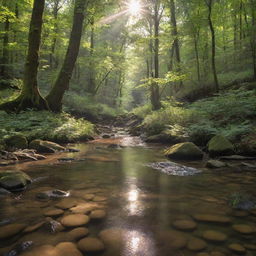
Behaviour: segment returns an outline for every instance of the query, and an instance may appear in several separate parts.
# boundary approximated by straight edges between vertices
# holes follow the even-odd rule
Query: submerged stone
[[[83,256],[81,252],[77,249],[77,247],[74,243],[68,242],[64,242],[57,244],[58,245],[54,248],[57,250],[59,256]]]
[[[9,225],[1,226],[0,229],[0,240],[3,239],[5,239],[13,236],[16,235],[22,231],[26,226],[25,224],[7,224]]]
[[[200,251],[206,248],[207,247],[207,243],[203,240],[195,237],[191,237],[188,241],[187,248],[192,251]]]
[[[232,228],[236,231],[242,234],[248,235],[252,234],[256,232],[256,228],[245,224],[236,224],[238,225],[233,225]]]
[[[227,235],[218,231],[210,230],[208,230],[203,233],[203,238],[209,241],[216,242],[223,242],[227,240]]]
[[[71,214],[66,216],[61,219],[61,224],[67,227],[73,227],[80,226],[84,225],[88,223],[90,219],[89,218],[87,215],[79,214]]]
[[[207,164],[206,162],[206,167],[214,169],[215,168],[221,168],[226,166],[226,163],[216,160],[208,160]]]
[[[86,238],[82,239],[78,242],[78,248],[83,252],[99,252],[104,250],[105,248],[104,244],[103,243],[100,239],[91,237]]]
[[[80,239],[88,235],[89,234],[89,230],[88,229],[83,227],[78,227],[80,228],[76,228],[67,233],[68,238],[71,240],[71,241]]]
[[[194,214],[193,217],[195,220],[205,222],[210,222],[215,223],[226,224],[231,223],[231,219],[228,217],[221,215],[205,214]]]
[[[246,253],[246,249],[241,245],[237,243],[232,243],[234,244],[230,244],[228,247],[230,250],[236,253],[240,254],[244,254]]]
[[[180,176],[189,176],[201,173],[202,171],[199,170],[194,168],[185,166],[171,162],[167,161],[169,162],[158,162],[146,165],[153,168],[154,169],[159,170],[169,175]]]
[[[197,226],[196,222],[195,222],[191,220],[175,220],[177,221],[173,222],[173,226],[177,229],[183,230],[186,231],[190,231],[194,230]]]

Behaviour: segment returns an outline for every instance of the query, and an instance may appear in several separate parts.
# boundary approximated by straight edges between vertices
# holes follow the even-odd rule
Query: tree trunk
[[[215,88],[216,92],[219,92],[219,86],[217,74],[216,69],[215,57],[216,51],[215,34],[215,32],[211,17],[212,11],[212,0],[209,0],[208,4],[207,2],[208,8],[208,12],[209,10],[208,16],[208,20],[211,33],[212,49],[212,68],[214,79]]]
[[[17,112],[24,109],[31,108],[40,110],[44,109],[48,109],[47,103],[40,94],[37,83],[37,77],[39,62],[39,51],[41,39],[41,33],[43,20],[42,19],[44,8],[45,0],[35,0],[33,6],[32,15],[30,25],[29,35],[28,42],[29,44],[28,48],[28,52],[25,65],[24,74],[23,84],[20,96],[13,101],[5,103],[0,106],[0,108],[9,111],[15,111]]]
[[[154,23],[154,78],[159,78],[159,5],[158,1],[155,1],[154,8],[154,14],[153,19]],[[151,101],[153,110],[157,110],[161,108],[160,98],[159,87],[157,83],[155,81],[151,86]]]
[[[75,3],[74,13],[73,20],[73,24],[70,36],[69,44],[64,61],[64,62],[56,80],[50,92],[46,98],[48,102],[50,109],[55,112],[60,112],[62,109],[62,101],[65,91],[69,89],[69,84],[75,64],[79,51],[82,33],[84,17],[84,12],[87,0],[76,0]]]
[[[196,59],[197,73],[198,81],[200,84],[201,79],[200,70],[200,63],[199,58],[198,43],[199,35],[199,31],[195,31],[197,32],[194,35],[194,43],[195,55]]]
[[[256,27],[256,20],[255,13],[256,1],[254,0],[252,0],[250,1],[251,5],[251,11],[252,19],[251,23],[252,26],[251,31],[252,29],[251,36],[251,42],[252,60],[253,66],[254,78],[256,81],[256,30],[255,25]]]
[[[50,67],[58,68],[57,67],[58,62],[55,59],[55,55],[54,57],[57,40],[58,26],[58,14],[60,7],[59,8],[60,2],[60,0],[55,0],[54,3],[53,11],[54,23],[53,33],[54,33],[51,46],[51,50],[49,58],[50,60]]]
[[[91,21],[91,25],[90,42],[90,55],[89,72],[89,77],[88,92],[93,96],[95,96],[96,92],[96,88],[95,73],[95,68],[93,56],[94,56],[94,19],[92,16]]]
[[[6,80],[10,79],[9,70],[9,52],[8,48],[9,40],[9,35],[10,23],[8,18],[6,18],[4,29],[3,44],[2,61],[1,65],[0,76],[2,80]]]

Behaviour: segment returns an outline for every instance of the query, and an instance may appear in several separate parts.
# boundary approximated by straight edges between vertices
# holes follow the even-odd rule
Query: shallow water
[[[107,245],[107,249],[98,255],[109,256],[123,255],[121,256],[194,255],[198,253],[190,250],[186,247],[176,250],[173,241],[175,236],[188,240],[194,237],[201,238],[205,230],[216,230],[225,233],[228,237],[226,241],[221,243],[207,242],[207,248],[201,251],[206,252],[220,251],[227,255],[233,255],[228,248],[228,244],[235,243],[256,245],[255,235],[242,235],[232,229],[232,224],[248,224],[256,229],[256,216],[248,212],[243,212],[244,217],[236,217],[242,212],[232,210],[226,200],[232,193],[239,192],[256,196],[255,188],[256,180],[256,172],[236,172],[231,168],[226,168],[218,171],[205,169],[202,162],[188,162],[182,164],[200,169],[203,173],[193,176],[172,176],[152,168],[146,165],[153,162],[166,161],[162,153],[163,146],[147,146],[129,136],[113,140],[109,139],[96,141],[92,143],[75,145],[81,152],[64,154],[65,157],[74,157],[75,161],[67,162],[57,162],[56,157],[50,162],[42,161],[36,165],[31,164],[12,166],[7,169],[23,169],[33,178],[38,179],[26,191],[9,198],[1,199],[0,212],[0,221],[9,220],[14,223],[24,223],[28,225],[39,223],[45,219],[43,212],[54,207],[61,199],[39,201],[35,199],[37,193],[53,189],[59,189],[71,192],[71,199],[77,202],[77,204],[85,202],[82,195],[89,194],[106,197],[108,201],[99,203],[100,207],[107,208],[107,217],[101,222],[91,222],[87,225],[91,236],[97,236],[100,231],[110,229],[109,238],[113,229],[120,234],[113,245]],[[15,237],[0,242],[0,252],[8,251],[14,245],[20,242],[30,240],[34,241],[34,246],[49,244],[55,245],[60,242],[67,241],[66,234],[70,229],[54,234],[39,229],[26,235],[22,233]],[[191,220],[193,215],[199,213],[205,214],[224,215],[230,217],[232,222],[228,224],[208,223],[197,221],[197,228],[192,231],[177,231],[173,226],[173,222],[178,219]],[[125,147],[119,148],[108,148],[109,144],[119,143],[124,142]],[[247,249],[246,255],[256,255],[256,251]],[[67,209],[64,214],[69,214]]]

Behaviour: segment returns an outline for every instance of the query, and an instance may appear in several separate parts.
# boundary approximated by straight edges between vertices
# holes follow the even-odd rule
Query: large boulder
[[[29,147],[30,149],[34,149],[39,153],[53,153],[57,151],[64,151],[65,149],[65,148],[58,144],[53,142],[47,141],[37,139],[30,142]]]
[[[5,143],[7,146],[7,147],[19,149],[23,149],[28,148],[28,141],[26,137],[22,135],[14,135],[10,136],[5,139]]]
[[[203,157],[203,151],[199,148],[193,143],[189,142],[183,142],[185,143],[181,143],[174,145],[165,151],[165,156],[166,156],[171,159],[190,160],[195,160],[202,159]]]
[[[228,155],[230,155],[234,153],[234,145],[228,140],[224,137],[220,135],[215,135],[208,143],[208,150],[211,156]]]
[[[20,191],[24,190],[27,186],[29,184],[32,182],[31,178],[25,173],[21,171],[0,171],[0,187],[1,187],[9,191]]]

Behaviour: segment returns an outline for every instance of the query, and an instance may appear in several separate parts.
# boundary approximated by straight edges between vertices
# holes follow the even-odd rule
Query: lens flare
[[[135,16],[139,14],[140,14],[142,7],[141,9],[141,5],[139,1],[140,0],[131,0],[128,4],[128,11],[131,15]]]

